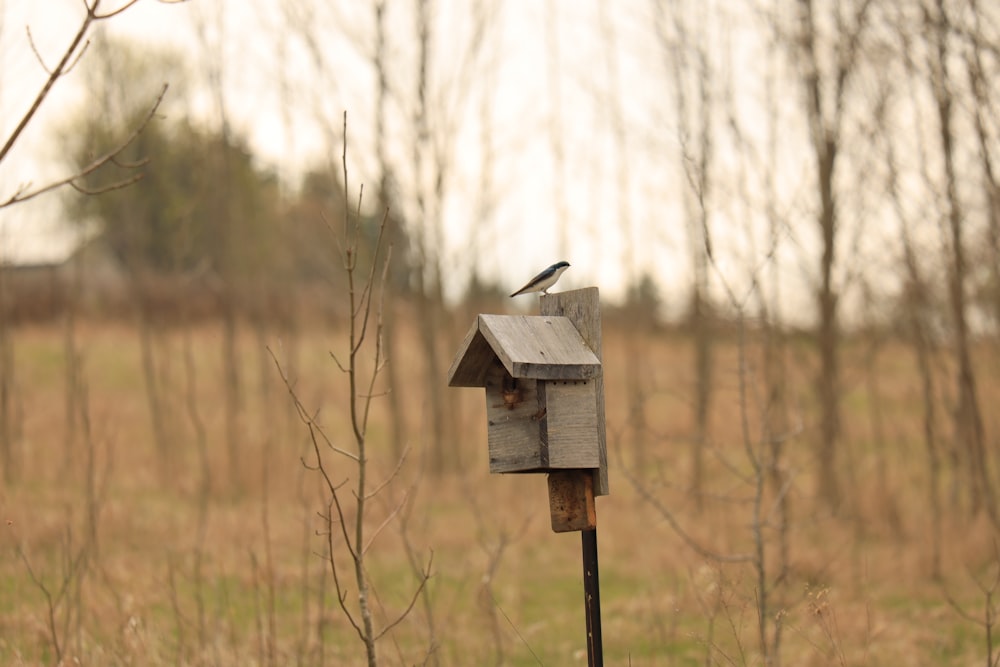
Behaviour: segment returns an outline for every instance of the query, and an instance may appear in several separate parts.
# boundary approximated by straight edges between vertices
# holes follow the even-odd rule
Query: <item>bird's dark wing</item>
[[[542,271],[529,281],[528,285],[532,285],[536,284],[541,281],[552,276],[555,272],[555,267],[554,265],[547,268]]]

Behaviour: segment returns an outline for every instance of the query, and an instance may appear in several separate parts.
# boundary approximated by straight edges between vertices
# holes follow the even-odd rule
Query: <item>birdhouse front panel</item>
[[[543,448],[548,452],[548,469],[583,469],[600,467],[598,420],[595,408],[597,387],[595,380],[558,380],[544,381],[538,380],[539,403],[544,406],[545,413],[542,421],[540,433]]]
[[[538,381],[528,378],[513,378],[498,361],[487,371],[485,380],[490,473],[499,473],[536,471],[547,466],[547,452],[542,449],[540,439],[540,411],[537,390]]]

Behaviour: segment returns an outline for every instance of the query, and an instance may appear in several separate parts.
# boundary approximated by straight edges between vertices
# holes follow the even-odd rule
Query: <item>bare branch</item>
[[[405,507],[408,500],[408,493],[389,513],[379,526],[373,530],[367,542],[361,550],[362,555],[366,554],[384,528],[400,513],[401,509]]]
[[[35,44],[31,31],[30,26],[26,26],[26,33],[31,49],[40,65],[47,74],[51,75],[52,71],[45,63]]]
[[[63,575],[59,590],[54,594],[35,572],[22,546],[18,545],[16,550],[22,561],[32,582],[42,593],[46,600],[50,638],[57,655],[57,662],[61,662],[62,648],[56,623],[56,612],[87,552],[85,547],[80,549],[72,560],[67,559],[67,568]]]
[[[280,364],[270,346],[265,346],[266,350],[271,357],[286,388],[292,400],[300,420],[306,425],[314,442],[317,434],[321,437],[328,448],[353,460],[358,461],[357,455],[335,446],[326,435],[323,429],[315,420],[315,416],[306,411],[289,379]],[[313,471],[319,468],[309,466],[303,459],[303,465]]]
[[[678,536],[691,548],[701,556],[718,562],[731,563],[739,563],[752,562],[754,558],[753,554],[746,553],[729,555],[714,551],[704,546],[687,533],[681,526],[672,512],[663,505],[648,489],[643,486],[627,467],[622,467],[623,473],[642,498],[661,514]]]
[[[334,549],[332,525],[332,506],[336,499],[335,494],[328,505],[328,511],[327,520],[330,527],[326,534],[327,538],[328,553],[327,556],[332,574],[334,579],[338,602],[345,615],[360,637],[364,640],[363,631],[356,622],[345,602],[347,593],[341,586],[340,580],[334,556]]]
[[[87,188],[72,181],[68,181],[68,185],[81,194],[90,196],[97,195],[116,190],[125,188],[143,179],[143,174],[137,174],[129,178],[115,182],[108,185],[97,188]]]
[[[369,499],[377,495],[385,488],[396,478],[398,477],[404,463],[410,451],[410,447],[408,445],[399,458],[394,469],[387,478],[370,493],[366,495]]]
[[[169,86],[165,83],[150,109],[141,121],[123,141],[106,153],[96,158],[72,175],[30,191],[26,186],[22,186],[9,198],[0,204],[0,209],[16,204],[24,202],[43,194],[68,185],[85,194],[97,194],[125,187],[141,179],[141,174],[99,188],[89,189],[75,182],[93,173],[108,163],[113,163],[119,154],[126,150],[140,135],[152,120],[164,97]]]
[[[377,265],[377,256],[381,248],[385,230],[387,226],[389,214],[389,209],[387,208],[383,216],[379,229],[379,233],[374,246],[375,251],[373,255],[369,275],[362,292],[361,298],[364,304],[364,316],[362,319],[362,329],[359,336],[358,344],[359,348],[364,339],[366,334],[367,325],[371,308],[371,301],[374,291],[375,277],[375,273]],[[389,259],[390,253],[387,253],[383,274],[383,286]]]
[[[339,359],[334,352],[330,351],[329,354],[336,364],[338,368],[341,372],[348,372],[348,368],[343,365],[343,364]]]
[[[150,157],[144,157],[139,159],[134,162],[127,162],[120,160],[118,155],[116,155],[109,161],[116,166],[122,169],[136,169],[145,166],[151,162]]]
[[[87,46],[79,47],[93,22],[109,19],[120,14],[135,4],[138,0],[130,0],[124,5],[118,9],[105,14],[96,14],[100,0],[94,0],[93,5],[84,4],[86,11],[83,19],[77,31],[56,67],[50,71],[46,68],[49,75],[36,97],[0,150],[0,163],[4,160],[51,91],[57,80],[69,72],[78,60]],[[45,66],[32,41],[32,47],[44,69]]]
[[[119,8],[105,14],[97,15],[96,10],[100,0],[96,0],[91,10],[91,11],[95,20],[106,20],[122,13],[138,2],[138,0],[129,0],[126,4]]]
[[[407,607],[398,615],[396,619],[389,623],[374,637],[375,641],[379,639],[392,629],[408,616],[425,586],[431,575],[431,570],[434,552],[432,550],[426,567],[422,572],[421,579],[418,586],[415,590]]]
[[[333,503],[336,508],[342,535],[344,539],[345,545],[354,562],[357,563],[359,559],[359,543],[353,543],[348,532],[348,527],[338,493],[336,488],[331,488],[331,494]],[[326,471],[321,467],[324,477],[326,477]]]

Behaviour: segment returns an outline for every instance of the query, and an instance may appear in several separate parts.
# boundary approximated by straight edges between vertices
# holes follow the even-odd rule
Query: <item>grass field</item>
[[[221,330],[214,325],[154,331],[154,362],[164,445],[156,446],[137,333],[125,324],[83,323],[76,332],[81,382],[68,401],[65,333],[57,324],[14,330],[16,475],[0,492],[0,665],[63,664],[67,665],[364,665],[364,649],[336,601],[320,516],[326,502],[319,476],[301,464],[312,448],[265,344],[293,378],[296,393],[339,447],[350,448],[345,379],[328,353],[344,350],[343,332],[316,327],[296,334],[240,330],[238,388],[227,425]],[[952,475],[944,475],[940,578],[934,576],[934,548],[919,384],[907,346],[886,342],[873,357],[868,342],[851,342],[844,351],[844,443],[838,463],[845,501],[835,513],[813,500],[815,416],[811,387],[814,359],[808,342],[789,343],[787,387],[793,424],[782,464],[786,484],[763,497],[759,542],[754,539],[754,474],[748,451],[760,453],[761,377],[757,340],[746,346],[746,393],[740,393],[740,348],[729,335],[717,351],[702,508],[688,491],[694,378],[691,341],[677,333],[636,336],[610,323],[604,330],[611,495],[598,500],[605,661],[612,665],[763,665],[757,619],[761,588],[755,563],[765,564],[769,643],[780,626],[780,648],[773,657],[785,665],[980,665],[987,660],[986,604],[999,564],[996,532],[984,516],[972,516],[949,498]],[[421,359],[411,332],[403,330],[403,354],[393,361],[402,380],[410,452],[398,475],[370,502],[369,532],[386,523],[366,554],[380,628],[405,610],[419,582],[418,566],[433,558],[427,593],[379,643],[381,665],[586,665],[579,535],[551,533],[543,476],[488,476],[481,391],[441,387],[457,431],[449,447],[454,469],[439,475],[426,468],[431,445]],[[384,397],[375,399],[370,434],[373,486],[388,478],[395,465]],[[989,446],[996,452],[997,351],[988,345],[977,351]],[[943,361],[939,373],[938,431],[946,442],[952,379]],[[626,358],[640,353],[642,404],[629,399]],[[442,358],[449,362],[467,321],[442,338]],[[330,456],[336,480],[351,480],[356,471],[346,458]],[[779,496],[788,501],[789,520],[783,532],[772,519]],[[335,540],[340,576],[350,573],[347,554]],[[345,604],[356,610],[356,586],[348,579]]]

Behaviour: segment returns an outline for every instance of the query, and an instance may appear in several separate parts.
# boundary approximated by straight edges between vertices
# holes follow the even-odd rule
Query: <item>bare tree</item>
[[[817,310],[817,339],[820,361],[815,380],[820,412],[817,460],[819,498],[835,508],[841,500],[836,466],[838,445],[841,434],[840,397],[840,337],[839,306],[840,292],[835,275],[837,264],[838,233],[841,225],[841,212],[837,192],[837,165],[842,146],[852,79],[860,66],[863,38],[869,22],[872,0],[859,0],[837,4],[827,16],[819,15],[812,0],[798,0],[799,29],[793,36],[793,53],[799,65],[799,74],[805,98],[804,112],[808,121],[810,146],[814,160],[815,186],[818,197],[816,221],[820,239],[819,283],[816,294]],[[820,37],[829,33],[819,27],[825,21],[831,21],[835,27],[829,41]]]
[[[790,566],[788,543],[791,525],[787,518],[786,501],[793,484],[792,476],[784,472],[785,460],[773,458],[784,450],[773,446],[774,438],[792,439],[798,432],[770,433],[772,425],[763,413],[769,405],[760,400],[748,359],[749,349],[743,300],[729,291],[730,303],[737,310],[739,368],[738,375],[740,438],[745,465],[751,470],[747,475],[739,475],[739,481],[749,487],[750,495],[746,502],[749,535],[745,552],[727,552],[714,548],[689,532],[685,521],[656,496],[636,473],[623,466],[623,472],[644,501],[663,517],[685,546],[702,558],[722,567],[750,567],[752,574],[752,592],[747,594],[755,610],[755,636],[757,648],[765,665],[776,666],[781,664],[785,611],[791,597],[788,575]],[[718,653],[729,663],[738,664],[714,642],[708,649],[707,665],[712,653]],[[739,468],[734,461],[725,460],[726,468],[735,471]],[[755,432],[750,424],[759,415],[760,430]],[[738,645],[742,642],[734,626],[735,639]],[[771,488],[775,480],[781,481],[779,487]],[[714,630],[710,621],[709,632]]]
[[[31,200],[68,186],[86,194],[99,194],[131,185],[141,178],[140,168],[146,161],[134,162],[123,161],[119,158],[135,141],[153,118],[167,90],[165,85],[148,108],[148,112],[138,118],[131,130],[127,132],[112,146],[71,173],[44,184],[21,183],[11,194],[0,197],[0,209]],[[70,73],[83,56],[89,44],[87,36],[94,26],[120,15],[134,5],[138,0],[130,0],[116,8],[105,11],[100,10],[101,0],[89,0],[84,3],[84,14],[75,33],[54,66],[50,67],[32,40],[30,28],[27,29],[27,39],[39,63],[48,75],[40,90],[0,148],[0,164],[8,159],[12,150],[31,123],[57,83]],[[16,433],[16,412],[13,404],[14,366],[13,344],[8,317],[5,276],[0,276],[0,378],[0,461],[3,465],[5,479],[11,481],[15,472],[14,444]],[[81,180],[110,163],[118,164],[130,172],[125,177],[96,189],[86,188]],[[76,414],[72,400],[76,383],[71,375],[67,391],[67,416]],[[72,319],[66,329],[68,345],[72,343]]]
[[[996,164],[996,148],[992,136],[992,119],[996,118],[999,107],[990,83],[996,67],[996,46],[1000,35],[987,33],[990,22],[984,18],[984,10],[977,0],[968,0],[972,23],[966,38],[965,65],[971,96],[971,109],[980,165],[984,199],[986,203],[987,233],[992,260],[990,264],[990,278],[992,285],[992,307],[994,320],[1000,322],[1000,182]]]
[[[456,51],[461,56],[447,60],[442,58],[436,20],[439,15],[433,0],[414,0],[413,32],[416,37],[417,48],[412,86],[409,124],[411,157],[411,191],[409,195],[416,223],[411,232],[414,247],[413,280],[419,305],[418,326],[425,367],[426,390],[423,396],[428,403],[432,453],[430,461],[431,469],[436,472],[444,470],[456,449],[450,445],[455,435],[455,412],[448,409],[439,388],[444,384],[439,346],[451,340],[441,333],[450,331],[448,312],[443,306],[444,289],[442,268],[444,243],[443,220],[445,205],[449,196],[455,156],[456,139],[467,105],[472,101],[471,90],[481,67],[483,48],[489,31],[491,14],[482,2],[475,4],[469,16],[471,23],[458,41]]]
[[[498,152],[495,138],[498,68],[502,56],[498,45],[491,41],[491,47],[487,52],[480,75],[477,116],[479,147],[482,157],[479,163],[479,172],[474,213],[476,224],[471,225],[469,244],[477,258],[486,256],[493,239],[491,227],[486,223],[494,218],[499,203],[502,199],[502,193],[495,181],[495,171]],[[476,308],[479,297],[485,296],[483,289],[487,287],[479,261],[474,261],[470,268],[471,274],[467,294],[471,301],[468,306]],[[493,14],[485,19],[488,23],[496,23],[500,18],[500,8],[485,4],[478,4],[475,11]]]
[[[901,229],[901,260],[904,279],[900,307],[903,311],[904,334],[911,347],[920,381],[922,436],[926,454],[928,479],[927,500],[931,514],[931,572],[934,577],[941,577],[942,505],[941,500],[942,456],[937,423],[937,383],[933,367],[935,351],[932,329],[933,311],[933,291],[920,260],[921,251],[914,237],[912,216],[906,208],[900,182],[902,168],[897,143],[906,141],[890,131],[887,117],[890,106],[916,98],[916,66],[911,57],[914,35],[903,27],[905,23],[900,16],[896,33],[899,40],[900,62],[904,76],[893,78],[893,70],[886,68],[880,76],[878,95],[874,108],[874,120],[884,130],[875,135],[880,138],[886,175],[886,192]],[[907,142],[904,148],[916,151],[922,165],[926,151],[922,137],[918,136],[915,142]]]
[[[136,4],[137,0],[129,0],[117,8],[103,12],[99,11],[102,0],[93,0],[84,3],[85,12],[76,32],[55,66],[50,68],[45,62],[32,41],[31,46],[48,76],[39,92],[0,148],[0,164],[4,161],[30,124],[58,81],[69,73],[79,61],[89,45],[85,38],[95,24],[109,20],[121,14]],[[34,186],[30,183],[21,184],[15,191],[4,199],[0,199],[0,209],[29,200],[68,185],[80,189],[79,179],[114,161],[131,145],[153,117],[166,90],[165,86],[147,114],[138,121],[133,130],[125,135],[115,146],[98,156],[75,172],[44,185]],[[99,191],[85,190],[90,195],[127,186],[141,178],[140,174],[134,173],[124,179],[103,187]],[[131,164],[133,170],[142,164]],[[30,28],[27,34],[31,41]]]
[[[377,194],[381,210],[388,211],[387,228],[386,232],[390,244],[397,249],[395,262],[386,285],[383,324],[383,341],[387,358],[393,361],[400,350],[398,328],[396,324],[397,298],[409,291],[410,270],[403,223],[396,211],[394,199],[398,196],[394,169],[388,154],[390,105],[392,101],[392,92],[390,88],[389,31],[389,20],[386,1],[376,0],[373,4],[375,19],[375,39],[372,57],[376,83],[375,108],[375,151],[379,180]],[[397,363],[388,363],[386,369],[389,392],[388,399],[394,452],[397,457],[402,456],[408,437],[404,399],[404,392],[397,389],[402,386]]]
[[[237,290],[234,280],[238,244],[245,241],[239,238],[234,218],[237,214],[233,209],[231,196],[234,189],[234,176],[229,154],[227,150],[221,156],[219,180],[217,185],[222,191],[222,196],[211,200],[218,208],[214,213],[217,217],[218,225],[213,243],[216,262],[214,268],[214,286],[219,302],[223,328],[221,351],[225,378],[223,399],[225,422],[225,437],[230,483],[234,490],[242,487],[240,446],[243,399],[238,354]],[[199,5],[192,15],[195,20],[195,31],[204,55],[200,60],[205,66],[206,81],[214,103],[216,119],[223,144],[230,144],[230,113],[226,92],[227,63],[223,41],[225,14],[224,5],[220,2],[207,5]],[[205,16],[206,9],[211,7],[212,15]]]
[[[711,301],[709,293],[709,265],[712,249],[708,228],[712,193],[713,145],[717,121],[714,116],[714,82],[707,44],[707,10],[698,3],[671,3],[657,1],[655,6],[658,16],[658,38],[673,85],[680,167],[684,177],[683,197],[688,247],[693,270],[687,318],[694,346],[693,367],[695,386],[693,405],[694,431],[691,436],[690,451],[691,465],[690,488],[700,508],[704,476],[704,453],[708,436],[712,388],[711,383],[713,350]]]
[[[767,256],[774,262],[768,278],[761,279],[760,300],[762,312],[764,407],[763,430],[770,460],[771,493],[777,498],[771,520],[779,539],[777,581],[783,581],[787,575],[790,562],[789,525],[793,509],[786,489],[791,480],[786,461],[786,445],[792,435],[791,395],[784,316],[782,305],[782,279],[776,259],[787,230],[787,221],[780,211],[778,184],[778,138],[782,121],[777,91],[780,56],[780,34],[773,23],[764,27],[768,35],[766,43],[772,45],[764,69],[765,111],[767,119],[764,163],[759,165],[763,175],[765,199],[764,210],[767,222]],[[735,117],[735,105],[730,105],[731,112]]]
[[[343,215],[342,258],[346,276],[349,313],[346,357],[342,358],[332,355],[339,369],[346,377],[349,393],[348,416],[352,446],[350,450],[334,445],[312,413],[305,409],[279,364],[278,369],[301,419],[308,429],[313,457],[312,462],[303,461],[303,465],[320,476],[326,495],[326,510],[320,513],[323,524],[322,534],[326,541],[326,556],[340,608],[363,645],[369,667],[378,665],[377,642],[410,613],[430,576],[431,561],[419,572],[418,585],[408,605],[396,618],[377,629],[375,618],[376,601],[372,599],[372,580],[366,564],[369,549],[381,531],[403,508],[403,502],[392,508],[377,529],[368,534],[369,501],[395,479],[403,465],[403,457],[387,480],[375,486],[368,480],[371,473],[368,433],[369,420],[379,377],[386,363],[382,346],[382,297],[392,250],[385,251],[380,273],[378,260],[385,231],[387,216],[383,217],[373,252],[374,257],[368,275],[358,280],[361,199],[359,194],[358,211],[352,212],[346,199]],[[355,477],[350,501],[342,490],[347,481],[334,481],[334,466],[328,459],[329,455],[342,456],[353,463]],[[352,580],[357,589],[357,607],[347,604],[348,582],[338,566],[337,559],[341,550],[346,551],[352,566]],[[344,113],[343,186],[348,190],[347,147],[347,117]],[[371,354],[372,367],[366,378],[360,361],[365,354]]]
[[[406,300],[414,308],[424,369],[424,391],[406,394],[397,385],[396,371],[387,371],[395,395],[389,400],[395,441],[400,451],[406,438],[406,395],[420,396],[430,445],[435,449],[429,465],[438,470],[452,459],[455,413],[447,408],[438,389],[442,384],[442,349],[450,349],[450,313],[443,303],[442,264],[450,259],[445,256],[444,215],[453,192],[457,140],[468,117],[482,66],[484,47],[491,34],[494,3],[484,0],[464,6],[462,11],[444,12],[434,0],[393,3],[374,0],[359,7],[368,18],[364,26],[348,19],[343,8],[308,2],[285,4],[285,15],[317,71],[333,89],[342,84],[335,52],[328,49],[320,28],[333,30],[348,43],[365,65],[374,126],[372,165],[379,191],[376,196],[390,209],[387,237],[398,245],[385,312],[386,353],[391,357],[399,354],[394,317]],[[317,104],[317,122],[332,136],[326,112]],[[456,21],[462,29],[449,31],[446,21]]]
[[[625,277],[627,282],[626,317],[635,325],[626,328],[625,369],[630,418],[630,437],[637,464],[641,468],[646,459],[649,439],[646,409],[647,396],[645,367],[643,361],[647,353],[646,338],[650,335],[657,313],[648,311],[653,304],[643,302],[643,281],[650,277],[642,273],[638,261],[636,223],[631,199],[632,159],[621,78],[619,56],[622,51],[614,15],[605,0],[599,0],[596,17],[602,42],[607,84],[597,105],[606,112],[608,126],[613,142],[609,163],[615,176],[614,189],[617,202],[617,224],[624,240],[621,265],[626,268]],[[561,150],[561,145],[554,140],[553,150]],[[554,123],[552,132],[561,129],[561,125]],[[558,157],[557,163],[565,158]]]
[[[957,140],[955,128],[955,83],[950,71],[952,28],[947,8],[943,0],[923,5],[924,26],[929,47],[928,66],[931,88],[936,105],[938,136],[943,163],[944,205],[949,257],[948,276],[948,290],[953,329],[957,400],[954,416],[955,438],[967,466],[973,512],[985,509],[995,524],[1000,524],[1000,520],[991,478],[991,466],[986,454],[985,436],[971,351],[971,336],[967,312],[968,306],[967,284],[970,270],[966,250],[966,222],[959,190],[956,162]]]
[[[16,401],[16,376],[15,353],[12,324],[10,320],[11,304],[6,272],[0,269],[0,463],[3,467],[3,478],[8,485],[16,480],[19,466],[17,444],[19,440],[20,421]]]
[[[94,66],[87,70],[88,88],[104,112],[102,119],[86,117],[68,127],[71,158],[84,163],[91,152],[103,149],[102,144],[110,133],[106,124],[124,125],[143,112],[137,104],[133,90],[142,92],[160,86],[166,71],[174,68],[176,60],[169,52],[146,52],[141,55],[128,42],[102,37],[92,45]],[[133,305],[140,342],[140,352],[153,442],[161,462],[160,468],[165,478],[169,476],[167,463],[173,450],[170,418],[164,383],[157,357],[157,343],[161,341],[160,333],[153,321],[155,314],[149,298],[150,273],[140,259],[141,247],[147,238],[148,226],[134,221],[145,221],[136,204],[142,193],[133,197],[123,197],[114,222],[120,223],[121,264],[128,278],[127,289]],[[130,169],[146,166],[147,160],[125,162],[133,151],[130,146],[128,151],[117,157],[104,169],[84,169],[75,189],[83,193],[105,193],[109,188],[103,184],[109,179],[113,184],[123,164]],[[72,218],[79,223],[89,216],[84,212],[92,208],[102,220],[105,239],[114,235],[108,216],[101,213],[117,206],[115,196],[127,194],[120,192],[97,198],[77,198],[81,203],[70,210]],[[147,150],[147,145],[161,147],[155,140],[162,126],[158,124],[136,140],[135,152]],[[135,180],[145,175],[145,171],[135,174]]]
[[[449,432],[447,428],[449,423],[442,395],[438,388],[444,384],[440,369],[439,335],[442,317],[441,244],[436,232],[440,223],[440,189],[444,184],[444,164],[435,160],[434,138],[431,132],[431,60],[433,53],[431,0],[415,0],[414,29],[418,46],[414,84],[414,105],[411,119],[413,134],[411,146],[415,212],[419,222],[414,232],[414,256],[413,277],[419,308],[418,322],[422,355],[425,362],[425,398],[428,402],[430,420],[431,470],[441,473],[446,467]]]

